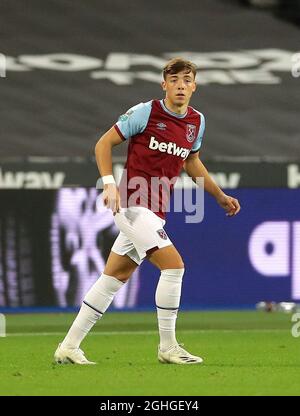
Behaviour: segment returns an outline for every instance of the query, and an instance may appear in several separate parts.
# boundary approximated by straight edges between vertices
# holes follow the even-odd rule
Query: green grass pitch
[[[57,365],[53,363],[53,354],[58,343],[63,337],[74,318],[75,314],[40,314],[6,315],[8,337],[0,338],[0,395],[41,395],[152,396],[157,395],[161,396],[244,395],[300,395],[300,339],[291,336],[291,315],[282,313],[248,312],[219,312],[180,312],[177,327],[177,337],[191,353],[198,354],[204,358],[204,363],[200,365],[184,366],[161,364],[157,361],[158,332],[155,313],[125,313],[115,312],[107,313],[83,342],[82,346],[88,358],[98,362],[96,366]]]

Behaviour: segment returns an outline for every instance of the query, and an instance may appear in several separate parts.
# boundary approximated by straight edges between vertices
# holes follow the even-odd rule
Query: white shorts
[[[120,231],[120,233],[115,241],[111,250],[117,254],[122,255],[127,255],[135,262],[140,265],[146,256],[157,249],[172,245],[171,241],[163,228],[166,222],[148,209],[143,207],[131,207],[129,208],[121,208],[121,211],[114,216],[115,222]]]

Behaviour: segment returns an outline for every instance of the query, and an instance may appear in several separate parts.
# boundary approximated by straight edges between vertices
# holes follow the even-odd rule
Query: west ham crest
[[[158,235],[162,238],[162,239],[167,240],[168,237],[164,229],[161,229],[157,230]]]
[[[187,130],[186,137],[188,141],[189,142],[193,142],[195,140],[196,130],[196,126],[191,124],[187,124]]]

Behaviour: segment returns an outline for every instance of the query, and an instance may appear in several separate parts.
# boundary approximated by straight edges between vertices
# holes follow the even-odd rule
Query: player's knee
[[[181,259],[173,259],[169,265],[167,266],[169,267],[162,267],[162,269],[165,268],[170,269],[179,270],[183,269],[184,271],[185,266],[183,260]]]
[[[175,269],[184,269],[185,267],[184,263],[182,259],[176,259],[175,261],[175,258],[173,262],[172,260],[172,267],[168,267],[170,268]]]
[[[184,269],[185,267],[183,260],[180,258],[174,258],[172,259],[168,259],[168,261],[162,263],[160,268],[161,270],[166,269]]]
[[[180,254],[179,253],[177,257],[176,255],[176,267],[173,268],[180,269],[184,269],[185,267],[184,261],[183,260]]]
[[[168,268],[177,269],[184,269],[185,267],[184,262],[179,252],[176,250],[173,254],[173,256],[168,257],[167,262],[169,263],[170,261],[170,266],[172,266]]]
[[[178,265],[176,267],[176,269],[180,270],[184,270],[185,268],[185,266],[183,262],[182,262],[178,263]]]
[[[122,271],[118,272],[114,272],[113,277],[125,283],[131,276],[132,275],[127,272],[123,272]]]

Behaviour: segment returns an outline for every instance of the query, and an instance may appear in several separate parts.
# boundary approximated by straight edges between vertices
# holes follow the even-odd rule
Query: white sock
[[[184,268],[180,269],[166,269],[161,271],[161,275],[157,287],[155,297],[156,304],[160,339],[160,350],[165,351],[177,343],[175,332],[177,314],[180,302],[182,280],[184,272]]]
[[[64,347],[73,348],[78,348],[80,344],[85,337],[97,321],[97,320],[101,318],[111,303],[118,290],[122,287],[124,283],[112,276],[111,277],[103,273],[100,277],[90,289],[85,296],[80,310],[77,316],[62,343]]]

